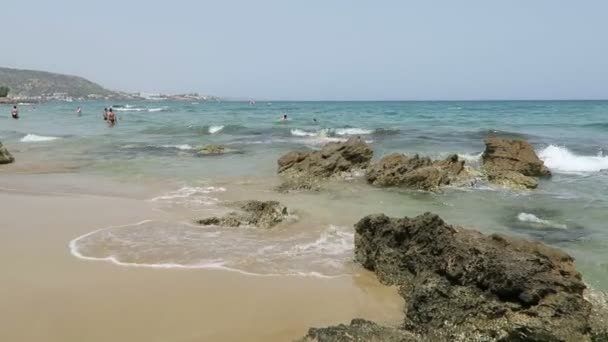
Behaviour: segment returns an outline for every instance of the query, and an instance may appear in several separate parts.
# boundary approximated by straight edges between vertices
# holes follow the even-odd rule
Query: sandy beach
[[[68,244],[71,239],[99,228],[161,218],[167,214],[154,209],[149,203],[140,199],[115,196],[82,194],[76,180],[71,190],[60,194],[54,191],[54,187],[65,187],[70,177],[53,175],[36,175],[18,176],[3,174],[0,178],[0,203],[2,222],[0,233],[0,266],[4,273],[0,286],[0,341],[199,341],[288,341],[303,336],[309,327],[349,322],[354,316],[395,325],[402,319],[403,300],[396,293],[396,289],[380,285],[372,274],[325,279],[306,277],[251,276],[220,270],[155,269],[138,267],[122,267],[108,262],[82,260],[71,255]]]

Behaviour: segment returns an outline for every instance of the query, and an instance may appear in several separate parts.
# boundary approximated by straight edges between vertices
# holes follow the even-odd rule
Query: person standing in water
[[[107,114],[107,118],[108,122],[111,127],[115,125],[117,119],[115,113],[114,113],[112,108],[110,108]]]
[[[76,112],[78,116],[81,116],[81,107],[80,106],[78,107],[77,108]]]
[[[288,120],[288,116],[285,114],[284,113],[282,120],[283,122],[287,122]]]
[[[19,112],[16,105],[14,105],[11,111],[11,115],[13,119],[19,119]]]
[[[108,108],[106,108],[108,107],[104,108],[103,115],[103,119],[107,121],[108,117]]]

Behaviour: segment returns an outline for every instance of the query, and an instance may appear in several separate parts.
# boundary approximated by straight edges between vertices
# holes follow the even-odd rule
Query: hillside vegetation
[[[85,98],[91,95],[103,97],[119,97],[122,95],[106,89],[99,85],[81,77],[40,71],[4,68],[0,67],[0,86],[7,86],[10,90],[9,96],[14,97],[38,97],[51,96],[56,93],[64,93],[68,96],[76,98]]]

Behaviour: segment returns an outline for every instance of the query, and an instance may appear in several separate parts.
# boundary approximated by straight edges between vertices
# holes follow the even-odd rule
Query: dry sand
[[[261,277],[220,270],[156,269],[118,266],[107,262],[82,260],[71,255],[68,246],[70,239],[102,227],[127,224],[147,219],[161,218],[167,214],[153,209],[149,203],[140,199],[111,196],[49,193],[58,180],[49,175],[31,175],[18,178],[3,174],[0,178],[0,268],[3,274],[0,284],[0,341],[232,341],[290,341],[304,335],[309,327],[345,323],[356,316],[396,324],[402,317],[403,302],[394,289],[380,285],[373,275],[364,272],[358,276],[327,279],[300,277]]]

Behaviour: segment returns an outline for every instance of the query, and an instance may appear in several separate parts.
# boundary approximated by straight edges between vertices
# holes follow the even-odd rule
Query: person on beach
[[[107,121],[108,117],[108,108],[106,108],[108,107],[104,108],[103,115],[103,119]]]
[[[117,119],[115,113],[114,113],[112,108],[111,107],[108,111],[107,115],[107,119],[110,126],[114,126],[116,122]]]
[[[19,112],[16,105],[14,105],[11,111],[11,115],[13,119],[19,119]]]

